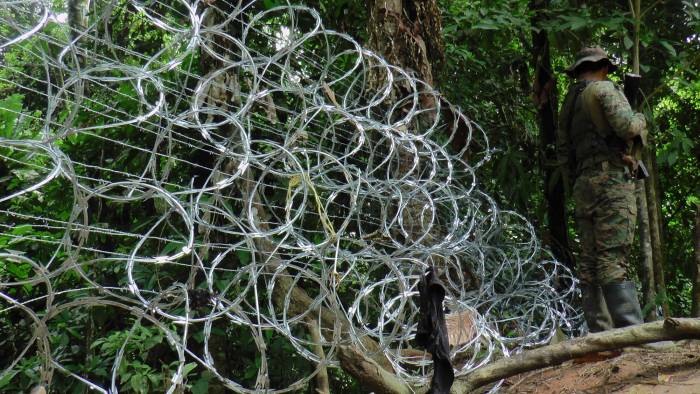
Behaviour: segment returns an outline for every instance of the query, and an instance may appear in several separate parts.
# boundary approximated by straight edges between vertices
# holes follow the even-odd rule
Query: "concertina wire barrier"
[[[479,186],[476,173],[494,152],[481,128],[429,86],[365,48],[348,35],[325,29],[316,10],[292,4],[269,9],[228,1],[89,1],[77,23],[68,23],[65,11],[52,10],[50,1],[1,1],[0,14],[0,100],[14,94],[41,98],[30,110],[8,106],[0,110],[13,116],[13,124],[0,139],[0,159],[9,173],[0,185],[0,320],[14,314],[27,324],[20,348],[2,350],[0,380],[31,358],[47,384],[59,373],[101,392],[118,392],[127,345],[144,325],[163,334],[171,351],[166,362],[174,365],[167,393],[185,384],[187,363],[196,362],[232,391],[276,393],[300,389],[325,366],[337,366],[337,346],[350,345],[388,359],[399,378],[413,385],[425,384],[432,374],[430,359],[410,353],[418,319],[418,280],[430,265],[438,269],[448,292],[444,303],[458,336],[450,348],[458,377],[491,361],[549,341],[559,328],[572,335],[582,319],[572,305],[577,287],[571,272],[540,246],[532,226],[516,212],[502,210]],[[53,344],[64,328],[57,322],[59,315],[86,313],[97,308],[130,318],[122,346],[109,356],[113,367],[101,378],[72,369],[70,350],[84,343]],[[254,385],[242,383],[242,376],[219,369],[213,336],[217,326],[246,330],[260,360]],[[271,332],[315,367],[286,387],[270,387],[269,369],[282,368],[270,354]],[[318,330],[323,352],[316,352],[307,332]],[[308,296],[302,308],[295,289],[302,288]],[[159,35],[161,46],[153,48],[148,33]],[[24,277],[11,273],[9,266],[26,268]],[[140,34],[130,34],[133,21],[140,23]],[[365,337],[377,342],[378,349],[368,349]],[[243,344],[230,342],[233,353]]]

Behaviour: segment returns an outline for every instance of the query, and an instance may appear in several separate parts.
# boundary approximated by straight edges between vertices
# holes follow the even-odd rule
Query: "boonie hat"
[[[576,69],[578,67],[584,63],[589,62],[595,63],[602,61],[606,61],[610,64],[609,72],[613,72],[618,69],[618,66],[612,63],[607,54],[602,48],[595,46],[597,47],[587,47],[580,50],[576,55],[576,61],[564,71],[570,76],[573,76]]]

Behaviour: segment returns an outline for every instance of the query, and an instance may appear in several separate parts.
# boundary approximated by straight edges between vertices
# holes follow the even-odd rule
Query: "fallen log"
[[[597,352],[608,351],[660,341],[690,339],[700,339],[700,318],[678,318],[654,322],[592,334],[551,345],[526,351],[508,358],[503,358],[456,379],[451,391],[455,394],[469,393],[485,385],[522,373],[557,365],[567,361]],[[412,392],[419,394],[428,392],[428,386],[410,387],[398,379],[391,373],[355,349],[341,346],[337,352],[342,367],[376,393],[393,394]]]
[[[465,376],[460,377],[453,388],[452,392],[457,394],[468,393],[484,385],[522,373],[546,367],[558,365],[566,361],[596,352],[606,351],[661,341],[689,339],[700,339],[700,318],[678,318],[654,322],[592,334],[560,343],[526,351],[512,357],[504,358],[480,368]]]

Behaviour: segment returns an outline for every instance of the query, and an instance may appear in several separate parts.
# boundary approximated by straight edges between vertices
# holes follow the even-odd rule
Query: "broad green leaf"
[[[684,153],[689,153],[691,150],[695,145],[695,143],[690,139],[686,136],[684,134],[683,138],[680,139],[681,147]]]
[[[6,386],[14,377],[18,372],[19,371],[11,371],[0,378],[0,388],[2,388]]]
[[[14,228],[11,232],[11,234],[21,236],[32,233],[33,229],[31,225],[19,225]]]
[[[265,9],[270,9],[279,5],[277,1],[275,0],[264,0],[263,3]]]
[[[134,374],[130,380],[130,384],[133,389],[138,392],[144,392],[146,382],[143,375],[139,374]]]
[[[678,152],[674,150],[674,151],[669,152],[667,160],[669,165],[672,166],[677,162],[678,158]]]
[[[625,35],[623,39],[624,44],[625,48],[629,50],[634,44],[631,38],[627,35]]]
[[[184,245],[183,243],[179,242],[169,242],[163,248],[160,252],[161,255],[168,255],[175,251],[180,251]]]
[[[690,205],[696,205],[700,210],[700,197],[699,197],[695,195],[691,195],[687,197],[686,202]]]
[[[13,94],[2,100],[0,100],[0,137],[8,138],[12,136],[17,120],[22,109],[22,103],[24,96],[20,94]]]
[[[153,373],[151,373],[147,375],[148,379],[153,385],[157,385],[160,381],[161,377],[161,375]]]
[[[672,57],[676,57],[677,55],[677,53],[673,46],[667,41],[663,40],[659,41],[659,42],[667,51]]]
[[[241,264],[246,265],[251,261],[251,255],[250,251],[244,250],[237,250],[236,253]]]
[[[256,376],[258,371],[255,365],[248,365],[245,370],[243,377],[245,380],[251,379]]]
[[[95,368],[92,372],[96,375],[99,376],[104,377],[108,376],[106,368],[102,367],[97,367],[99,368]]]
[[[16,279],[23,280],[28,278],[31,271],[31,265],[24,263],[16,263],[10,262],[5,265],[6,271],[13,275]]]
[[[191,390],[193,394],[204,394],[208,393],[208,380],[204,378],[200,378],[192,385]]]
[[[570,26],[572,30],[577,30],[586,26],[590,24],[590,20],[583,18],[576,18],[576,19],[572,21]]]
[[[482,22],[472,26],[472,29],[479,30],[498,30],[498,27],[493,21],[489,20],[484,20]]]
[[[183,376],[186,376],[193,370],[197,367],[197,363],[193,362],[189,363],[188,363],[183,366],[183,372],[182,370]]]

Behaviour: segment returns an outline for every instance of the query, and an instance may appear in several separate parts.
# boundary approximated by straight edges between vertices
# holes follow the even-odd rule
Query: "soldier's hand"
[[[622,160],[628,167],[633,173],[637,170],[638,164],[637,160],[635,160],[633,156],[629,155],[622,155]]]

